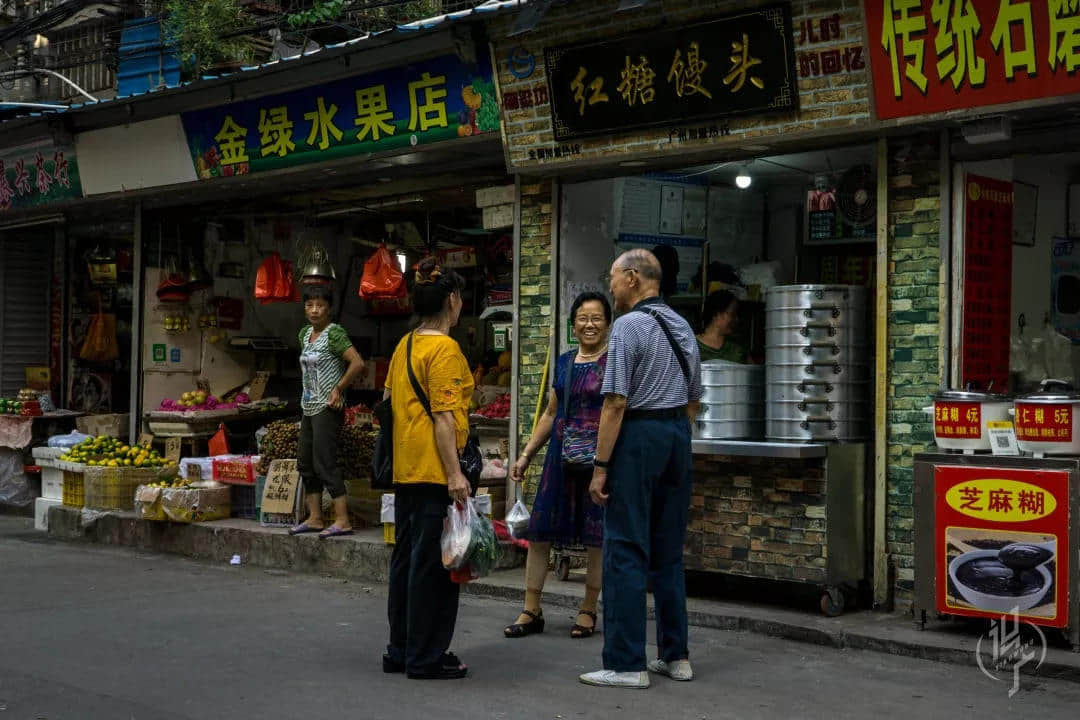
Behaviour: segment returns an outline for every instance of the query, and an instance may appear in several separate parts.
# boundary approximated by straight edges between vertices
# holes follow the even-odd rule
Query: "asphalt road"
[[[753,635],[691,628],[691,650],[698,679],[686,685],[655,676],[649,691],[588,688],[576,682],[578,673],[598,668],[602,639],[571,640],[571,612],[552,608],[546,634],[517,641],[504,640],[500,629],[516,616],[517,608],[503,602],[463,596],[454,650],[471,666],[471,676],[464,681],[413,681],[381,673],[380,657],[386,640],[385,588],[341,580],[203,563],[123,549],[51,542],[32,530],[27,520],[0,517],[0,720],[147,720],[275,718],[427,718],[575,720],[581,718],[718,719],[725,718],[920,718],[1073,718],[1080,703],[1080,684],[1035,677],[1011,700],[1004,685],[985,678],[975,666],[965,667],[859,651],[844,651]]]

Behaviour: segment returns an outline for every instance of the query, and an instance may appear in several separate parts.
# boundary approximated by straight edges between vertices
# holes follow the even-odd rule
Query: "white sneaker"
[[[649,671],[666,676],[674,680],[681,681],[689,681],[693,680],[693,672],[689,660],[681,660],[675,661],[670,664],[660,659],[657,659],[649,662],[648,667]]]
[[[595,686],[637,689],[647,689],[650,685],[649,675],[647,671],[633,672],[619,672],[608,670],[602,670],[580,675],[579,679],[583,684]]]

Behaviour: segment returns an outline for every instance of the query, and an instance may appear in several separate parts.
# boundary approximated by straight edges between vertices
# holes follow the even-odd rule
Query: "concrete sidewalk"
[[[313,535],[289,536],[285,529],[264,528],[252,521],[234,519],[188,525],[139,520],[131,513],[103,513],[58,506],[49,510],[49,536],[58,540],[91,542],[178,554],[215,563],[225,563],[238,554],[243,564],[299,573],[313,573],[378,583],[386,583],[392,547],[384,543],[381,528],[360,531],[354,536],[324,542]],[[917,629],[910,615],[854,610],[834,619],[806,610],[761,604],[692,598],[688,600],[689,622],[694,626],[754,633],[842,649],[866,650],[968,666],[976,665],[976,645],[986,628],[978,622],[929,621],[926,630]],[[500,565],[511,566],[463,587],[465,592],[520,604],[524,598],[524,578],[520,550],[505,553]],[[1021,671],[1080,682],[1080,653],[1073,652],[1055,633],[1047,632],[1048,645],[1045,661],[1036,670],[1034,662],[1023,666]],[[544,591],[544,605],[576,608],[584,594],[584,582],[577,580],[560,581],[550,576]],[[505,622],[510,623],[516,615],[513,608],[508,608]],[[984,655],[989,661],[989,642],[984,642]]]

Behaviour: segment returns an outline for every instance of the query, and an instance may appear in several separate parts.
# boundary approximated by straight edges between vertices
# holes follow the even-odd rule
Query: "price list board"
[[[1009,357],[1012,273],[1013,186],[1010,182],[968,174],[965,180],[965,240],[962,383],[982,390],[990,386],[999,391],[1007,390],[1009,382]]]

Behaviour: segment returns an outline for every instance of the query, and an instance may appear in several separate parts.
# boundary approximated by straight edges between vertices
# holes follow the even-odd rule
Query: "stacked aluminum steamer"
[[[695,428],[695,437],[704,440],[760,440],[764,434],[764,389],[765,375],[763,366],[716,360],[702,363],[702,379],[703,393],[701,408]]]
[[[766,437],[776,441],[858,441],[869,435],[870,415],[867,399],[869,363],[867,324],[865,315],[867,292],[866,287],[835,285],[794,285],[773,287],[766,294]]]

